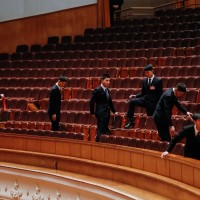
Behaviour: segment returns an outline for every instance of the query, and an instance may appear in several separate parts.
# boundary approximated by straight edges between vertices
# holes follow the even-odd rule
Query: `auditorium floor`
[[[23,169],[33,171],[43,172],[47,173],[54,174],[68,178],[76,180],[81,181],[92,184],[108,188],[111,188],[112,190],[119,191],[120,193],[129,194],[127,195],[134,198],[132,199],[139,200],[168,200],[168,198],[163,197],[159,195],[146,191],[143,190],[132,186],[121,183],[116,182],[108,180],[102,179],[84,175],[74,173],[63,171],[49,169],[31,166],[26,167],[28,166],[18,164],[14,164],[10,163],[0,162],[0,166],[7,167],[9,167],[19,169]]]

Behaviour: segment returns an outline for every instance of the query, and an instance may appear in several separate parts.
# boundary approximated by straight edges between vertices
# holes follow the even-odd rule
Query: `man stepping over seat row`
[[[129,108],[127,114],[128,122],[126,126],[125,124],[125,128],[133,128],[135,124],[134,119],[135,107],[137,106],[141,107],[145,107],[148,116],[152,116],[156,107],[157,104],[163,92],[162,79],[158,77],[155,76],[153,72],[153,67],[150,63],[149,65],[145,66],[144,71],[145,77],[142,83],[142,86],[141,93],[136,95],[130,95]]]

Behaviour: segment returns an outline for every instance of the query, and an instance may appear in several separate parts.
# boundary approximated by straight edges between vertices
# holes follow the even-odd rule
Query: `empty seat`
[[[32,46],[31,44],[30,51],[31,52],[38,52],[42,51],[42,46],[39,44],[33,44]]]
[[[148,140],[142,139],[138,139],[137,142],[136,147],[139,148],[144,148],[145,146],[145,142]]]
[[[101,135],[100,138],[100,142],[103,143],[107,143],[108,141],[109,136],[104,134],[105,135]]]
[[[74,43],[78,43],[82,42],[82,40],[83,36],[79,35],[75,35],[74,39]]]
[[[181,143],[177,143],[173,149],[171,153],[178,155],[183,155],[184,149],[184,147],[185,145]]]
[[[159,150],[160,144],[161,142],[157,140],[153,140],[155,141],[152,141],[151,150],[159,151],[160,149]]]
[[[22,53],[16,52],[18,53],[12,53],[10,56],[10,57],[12,61],[17,60],[22,60]]]
[[[33,53],[31,52],[24,52],[22,55],[22,60],[32,60],[34,57]]]
[[[175,54],[176,48],[172,47],[168,47],[164,49],[163,56],[174,56]]]
[[[0,53],[0,61],[8,61],[10,59],[10,55],[7,53]]]
[[[200,65],[200,56],[194,56],[192,60],[192,64],[190,65]]]
[[[56,44],[55,51],[66,51],[67,49],[67,45],[64,43],[60,43],[62,44]]]
[[[17,53],[20,53],[29,52],[29,46],[25,44],[21,44],[23,45],[17,45],[16,50]]]
[[[55,46],[56,48],[55,44],[50,44],[52,43],[48,44],[47,44],[42,47],[42,50],[47,52],[48,51],[55,51]]]
[[[49,36],[47,42],[49,44],[58,44],[59,42],[59,37],[57,36]]]

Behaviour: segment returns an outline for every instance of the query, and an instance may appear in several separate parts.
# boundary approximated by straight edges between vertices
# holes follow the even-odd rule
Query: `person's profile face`
[[[108,88],[110,84],[110,78],[106,78],[101,81],[101,82],[104,87]]]
[[[184,95],[186,93],[176,90],[175,92],[175,96],[178,97],[180,97]]]
[[[65,87],[66,83],[67,82],[63,82],[59,81],[59,85],[61,88]]]
[[[145,77],[150,78],[152,77],[153,73],[153,71],[144,71],[144,73]]]
[[[200,119],[198,119],[194,121],[195,124],[197,129],[200,130]]]

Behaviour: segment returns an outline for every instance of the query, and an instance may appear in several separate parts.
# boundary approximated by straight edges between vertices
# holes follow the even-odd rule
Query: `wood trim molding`
[[[171,198],[179,192],[182,194],[176,199],[181,199],[183,195],[188,197],[192,195],[194,199],[200,198],[200,183],[199,179],[200,171],[200,162],[197,160],[171,155],[165,159],[160,159],[160,152],[115,145],[80,141],[57,138],[39,137],[9,134],[0,134],[1,139],[0,142],[0,161],[7,162],[17,163],[34,166],[45,167],[52,169],[56,168],[60,170],[78,173],[96,177],[98,177],[123,183],[134,186]]]

